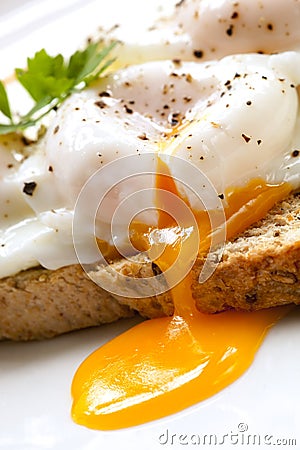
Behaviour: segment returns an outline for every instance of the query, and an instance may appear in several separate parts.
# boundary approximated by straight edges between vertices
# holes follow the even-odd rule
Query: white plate
[[[244,446],[252,449],[270,448],[269,444],[275,444],[277,439],[296,439],[297,444],[294,448],[300,448],[300,433],[299,429],[300,413],[300,389],[299,385],[300,371],[299,355],[300,341],[299,323],[300,311],[296,312],[273,328],[257,354],[254,364],[239,380],[215,396],[178,414],[144,425],[124,430],[109,432],[93,431],[74,424],[70,417],[71,398],[70,393],[70,386],[74,372],[83,359],[96,348],[134,324],[138,320],[129,320],[95,329],[86,330],[59,337],[49,341],[22,343],[4,342],[0,344],[0,448],[7,450],[40,450],[44,449],[67,450],[97,450],[104,449],[153,450],[163,448],[202,448],[193,444],[198,435],[202,444],[206,435],[216,435],[218,447],[226,449],[243,448],[241,443],[243,435],[252,442],[260,437],[262,445]],[[221,445],[222,439],[227,433],[226,444]],[[189,445],[183,445],[184,439]],[[240,445],[233,445],[238,441]]]
[[[93,431],[74,424],[70,417],[71,398],[70,386],[75,370],[86,356],[105,342],[137,323],[138,319],[129,320],[95,329],[85,330],[42,342],[20,343],[0,342],[0,448],[7,450],[40,450],[44,449],[67,450],[126,449],[130,450],[170,448],[205,448],[218,447],[223,449],[242,448],[260,449],[273,447],[300,448],[300,383],[300,363],[299,359],[300,337],[299,325],[300,311],[297,310],[271,330],[259,351],[251,368],[236,382],[215,396],[178,414],[144,425],[124,430],[109,432]],[[150,19],[157,11],[158,0],[145,2],[132,0],[125,2],[116,0],[100,1],[67,0],[63,2],[58,0],[30,1],[25,4],[20,0],[0,2],[0,23],[1,61],[0,76],[8,75],[15,66],[23,66],[26,56],[45,46],[50,52],[59,51],[66,53],[74,51],[86,36],[98,26],[133,16]]]

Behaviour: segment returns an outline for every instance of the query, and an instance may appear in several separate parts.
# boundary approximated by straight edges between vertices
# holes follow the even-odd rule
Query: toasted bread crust
[[[292,303],[300,304],[300,194],[296,194],[274,206],[266,217],[251,227],[242,234],[226,244],[221,258],[212,276],[202,285],[197,282],[197,276],[205,258],[198,259],[198,270],[193,271],[194,281],[192,287],[193,293],[198,309],[207,313],[212,313],[222,311],[231,308],[243,310],[254,310]]]
[[[274,207],[265,218],[225,245],[222,258],[218,263],[212,276],[203,284],[198,283],[199,274],[206,258],[199,256],[192,270],[193,282],[191,287],[198,309],[206,313],[215,313],[231,308],[246,310],[253,310],[291,303],[300,304],[300,196],[295,194]],[[134,298],[133,288],[127,286],[122,297],[110,294],[91,281],[78,264],[52,271],[41,268],[28,270],[11,277],[0,280],[0,338],[5,339],[23,340],[47,338],[73,330],[110,322],[133,315],[135,310],[145,317],[157,317],[172,314],[174,309],[170,292],[147,298]],[[124,260],[117,261],[109,267],[99,267],[95,275],[99,281],[104,280],[113,286],[120,282],[118,275],[125,274],[133,278],[144,278],[145,286],[155,282],[156,267],[147,260],[138,257],[133,263]],[[219,255],[218,248],[214,255]]]
[[[73,330],[110,322],[133,315],[133,311],[127,306],[123,306],[113,298],[105,291],[101,289],[88,278],[79,265],[75,265],[52,271],[41,268],[32,269],[22,272],[13,277],[9,277],[0,281],[0,339],[26,340],[47,338]]]

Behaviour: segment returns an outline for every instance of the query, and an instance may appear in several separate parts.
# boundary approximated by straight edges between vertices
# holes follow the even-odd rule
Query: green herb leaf
[[[11,120],[12,120],[12,116],[9,103],[7,94],[4,86],[2,82],[0,80],[0,110],[5,116]]]
[[[28,58],[27,63],[28,67],[27,70],[20,69],[16,69],[15,72],[18,80],[29,93],[35,101],[39,101],[46,96],[51,96],[52,98],[60,95],[64,91],[68,90],[72,84],[72,80],[69,80],[66,75],[66,68],[64,64],[63,56],[60,54],[54,57],[49,56],[44,49],[35,54],[34,58]]]
[[[35,102],[34,106],[23,116],[20,117],[19,122],[15,123],[13,121],[11,111],[7,94],[3,83],[0,80],[0,111],[10,120],[10,124],[0,124],[0,135],[15,131],[22,131],[28,127],[33,125],[53,109],[58,106],[74,91],[83,89],[102,74],[112,63],[115,59],[105,59],[117,43],[113,43],[101,49],[97,43],[91,43],[83,50],[76,51],[70,58],[67,63],[61,54],[52,57],[43,49],[36,53],[33,58],[27,58],[27,69],[15,69],[17,79],[30,95]]]
[[[81,82],[86,82],[87,79],[92,80],[96,76],[91,74],[99,67],[99,65],[112,50],[116,44],[114,41],[113,43],[99,52],[98,49],[98,45],[95,43],[90,45],[83,51],[78,51],[74,53],[70,59],[68,70],[68,77],[75,79],[75,85]],[[111,59],[110,64],[114,61]]]

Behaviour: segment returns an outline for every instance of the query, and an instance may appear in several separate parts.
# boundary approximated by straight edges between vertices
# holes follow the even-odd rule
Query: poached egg
[[[300,18],[300,0],[242,0],[238,1],[232,0],[182,0],[174,3],[173,7],[169,7],[169,12],[149,26],[146,32],[144,28],[139,28],[138,22],[135,27],[118,24],[108,32],[100,31],[100,37],[105,41],[109,38],[120,40],[121,46],[116,51],[119,65],[125,65],[139,63],[151,60],[173,59],[194,60],[207,60],[218,59],[226,55],[242,53],[272,53],[300,49],[300,33],[298,25]]]
[[[82,92],[72,95],[61,107],[52,121],[45,135],[35,147],[28,149],[25,156],[16,148],[13,152],[3,144],[1,150],[5,162],[2,166],[0,185],[3,201],[0,207],[0,276],[4,277],[39,264],[52,269],[77,262],[72,235],[72,223],[77,199],[86,182],[98,170],[121,158],[123,166],[118,185],[110,194],[111,178],[103,175],[99,180],[98,190],[106,193],[106,205],[97,216],[97,238],[111,245],[117,244],[120,250],[127,245],[127,214],[124,218],[119,214],[116,220],[117,236],[112,236],[110,226],[113,214],[121,200],[139,190],[155,188],[155,177],[148,174],[155,174],[158,156],[167,165],[171,176],[180,181],[182,167],[174,158],[188,162],[206,176],[215,191],[215,195],[204,185],[199,186],[199,196],[205,199],[205,207],[209,210],[215,209],[219,198],[223,198],[223,206],[227,204],[226,191],[246,186],[252,179],[260,179],[270,186],[288,182],[293,189],[300,186],[298,150],[300,146],[299,97],[297,87],[300,83],[300,53],[287,52],[272,56],[252,54],[228,56],[223,59],[204,63],[164,61],[149,62],[116,71]],[[142,215],[139,220],[150,226],[157,225],[155,193],[150,191],[147,206],[153,210]],[[122,180],[130,170],[131,159],[123,158],[129,155],[139,157],[139,171],[149,176],[131,178],[124,184]],[[187,186],[177,184],[177,188],[196,212],[204,208]],[[140,196],[139,203],[126,207],[142,211],[145,207],[145,198]],[[98,191],[90,197],[91,204],[98,199]],[[83,230],[83,235],[90,236],[90,230]],[[154,155],[151,163],[147,154]]]

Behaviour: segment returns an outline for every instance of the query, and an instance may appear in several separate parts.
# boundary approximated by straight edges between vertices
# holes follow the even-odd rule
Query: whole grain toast
[[[275,205],[265,218],[259,221],[237,237],[226,243],[221,259],[218,262],[218,251],[215,252],[216,269],[212,276],[202,285],[197,282],[197,269],[194,273],[193,293],[198,309],[209,314],[232,308],[242,310],[254,310],[292,303],[300,304],[300,193],[295,193],[283,201]],[[203,259],[198,261],[198,271],[203,263]],[[209,256],[213,259],[213,253]]]
[[[300,304],[300,194],[294,194],[273,207],[266,217],[229,242],[225,244],[221,259],[219,248],[209,254],[216,265],[213,275],[203,284],[199,283],[198,278],[206,257],[199,256],[192,270],[193,282],[191,288],[198,309],[205,313],[215,313],[231,308],[242,310],[254,310],[292,303]],[[52,271],[41,268],[34,268],[0,280],[0,339],[26,340],[47,338],[70,331],[101,324],[132,316],[136,312],[147,318],[159,317],[173,314],[173,304],[170,292],[147,298],[128,298],[129,291],[135,287],[126,286],[124,297],[113,296],[91,281],[79,264]],[[107,267],[99,267],[94,276],[112,286],[122,281],[118,274],[124,273],[133,278],[143,278],[145,285],[158,282],[153,277],[159,269],[147,259],[138,256],[134,261],[120,260]]]

